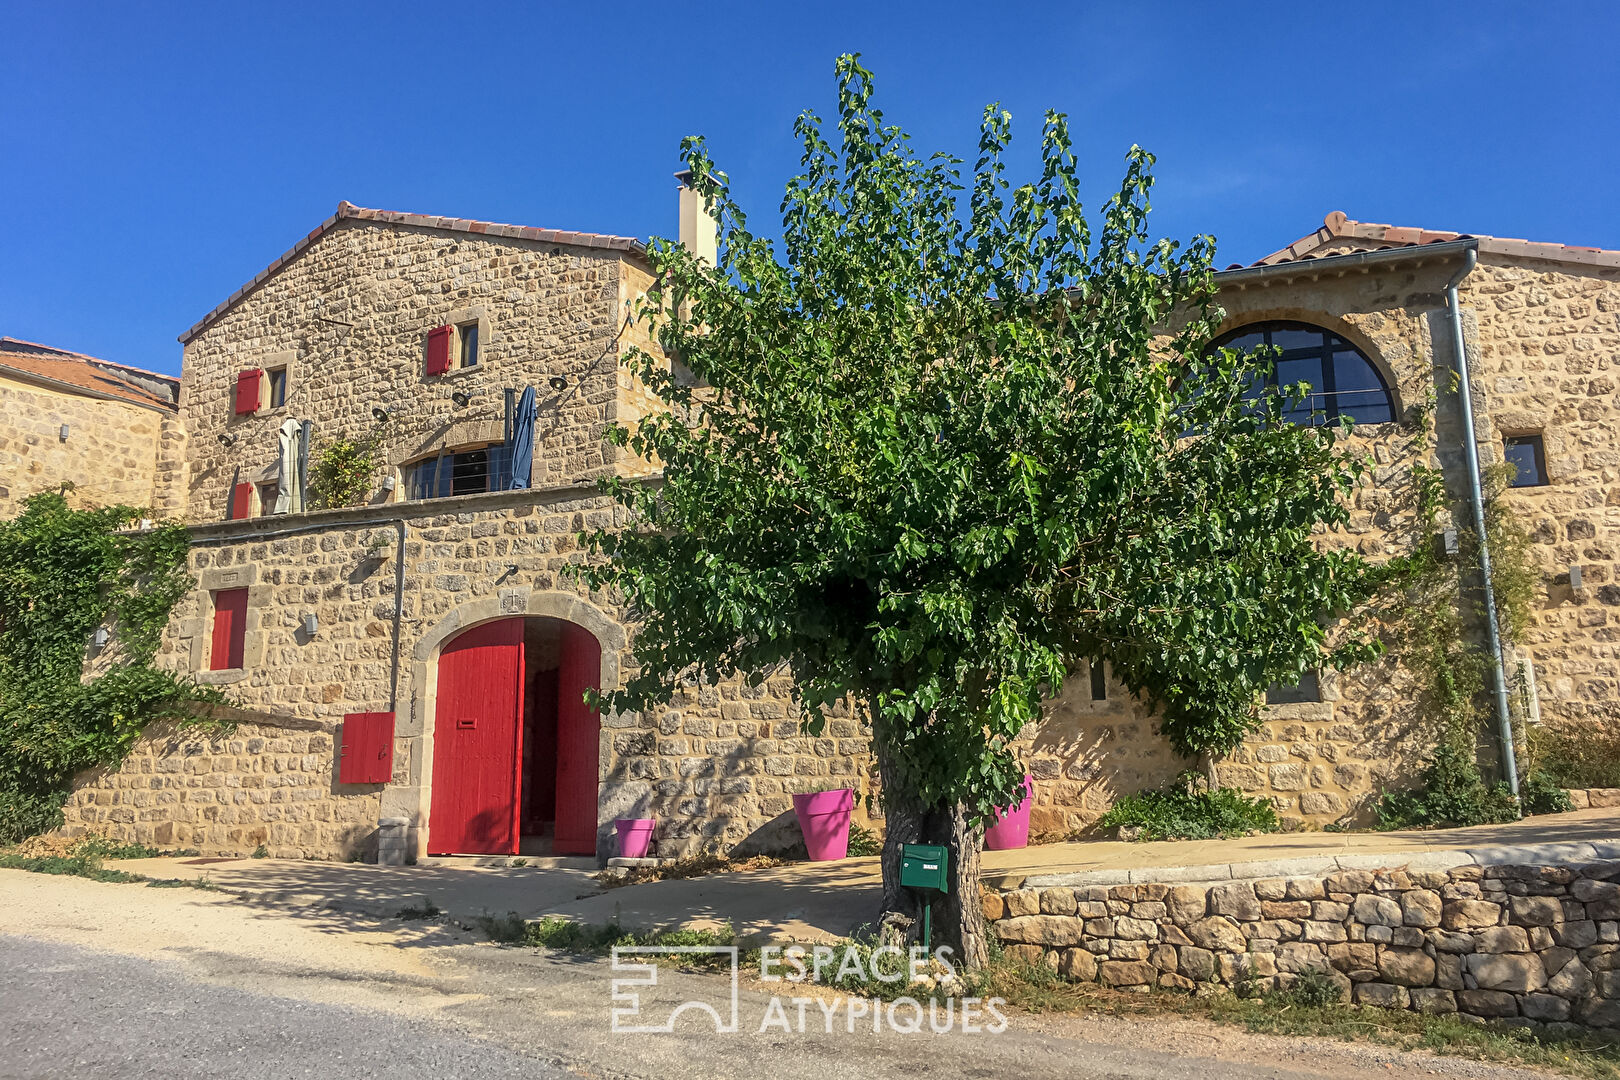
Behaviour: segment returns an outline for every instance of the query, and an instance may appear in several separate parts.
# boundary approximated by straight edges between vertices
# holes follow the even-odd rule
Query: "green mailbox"
[[[948,849],[943,845],[905,844],[902,848],[900,883],[903,887],[932,889],[949,892],[948,863]]]

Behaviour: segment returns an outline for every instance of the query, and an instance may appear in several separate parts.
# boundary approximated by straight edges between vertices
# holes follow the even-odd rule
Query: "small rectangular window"
[[[1266,691],[1266,704],[1273,705],[1319,702],[1321,698],[1318,673],[1314,670],[1306,670],[1296,685],[1274,684]]]
[[[1092,661],[1090,665],[1090,678],[1091,700],[1096,701],[1103,701],[1107,699],[1106,677],[1102,662]]]
[[[213,592],[213,621],[210,663],[210,670],[238,669],[244,667],[246,617],[247,611],[248,589],[240,588]]]
[[[278,496],[278,482],[272,481],[258,485],[259,509],[260,516],[268,516],[275,513],[275,506]]]
[[[478,324],[475,322],[458,327],[460,342],[460,366],[464,368],[476,366],[479,358],[479,347]]]
[[[287,381],[287,367],[268,368],[266,374],[268,385],[268,407],[272,409],[283,407],[286,403]]]
[[[1510,487],[1544,486],[1549,484],[1542,436],[1537,433],[1532,435],[1510,436],[1505,439],[1504,452],[1505,460],[1516,468]]]

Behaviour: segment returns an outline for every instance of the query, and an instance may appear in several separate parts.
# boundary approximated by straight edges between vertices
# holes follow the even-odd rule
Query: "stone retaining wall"
[[[1563,865],[1523,865],[1505,861],[1495,865],[1462,865],[1444,869],[1353,869],[1318,875],[1188,884],[1126,884],[987,889],[983,904],[993,932],[1011,955],[1052,968],[1065,977],[1131,990],[1161,987],[1207,994],[1240,987],[1288,988],[1305,972],[1321,972],[1344,989],[1346,1000],[1382,1007],[1465,1014],[1526,1026],[1620,1028],[1620,860]]]
[[[281,858],[374,858],[382,785],[339,785],[334,767],[337,724],[246,712],[234,731],[224,735],[168,723],[154,724],[142,735],[118,769],[91,770],[78,776],[64,812],[63,835],[99,834],[121,842],[136,842],[167,849],[193,849],[205,855],[246,856],[263,844],[270,856]]]

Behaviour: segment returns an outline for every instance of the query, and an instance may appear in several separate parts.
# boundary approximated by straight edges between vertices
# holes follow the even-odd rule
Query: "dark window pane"
[[[1095,701],[1102,701],[1107,699],[1105,671],[1101,662],[1092,661],[1090,667],[1091,699]]]
[[[1542,438],[1538,435],[1508,437],[1505,441],[1504,451],[1506,460],[1517,468],[1510,486],[1517,487],[1542,486],[1548,483]]]
[[[475,366],[478,361],[478,325],[475,323],[460,327],[461,343],[461,367]]]
[[[1245,333],[1222,343],[1223,347],[1246,353],[1251,351],[1256,347],[1264,343],[1264,333]]]
[[[1272,705],[1312,702],[1321,701],[1318,673],[1313,670],[1307,670],[1301,677],[1297,685],[1290,686],[1281,684],[1274,684],[1266,691],[1266,703]]]
[[[488,455],[483,449],[454,455],[452,468],[451,495],[460,495],[484,492],[489,490],[489,462]]]
[[[1270,331],[1271,344],[1285,352],[1304,349],[1320,350],[1323,344],[1324,334],[1318,330],[1302,328],[1280,328]]]
[[[276,408],[285,405],[287,382],[287,372],[285,368],[276,368],[267,372],[269,383],[269,408]]]

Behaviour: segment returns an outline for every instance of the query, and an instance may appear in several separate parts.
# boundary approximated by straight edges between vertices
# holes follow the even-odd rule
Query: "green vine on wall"
[[[193,584],[186,572],[187,536],[180,525],[166,522],[148,530],[129,531],[148,511],[126,506],[73,509],[62,492],[45,492],[24,499],[22,515],[0,523],[0,844],[56,827],[74,774],[86,768],[117,766],[147,723],[164,718],[189,718],[195,703],[224,703],[221,693],[152,666],[171,609]],[[107,647],[97,653],[89,646],[98,626],[113,632]]]
[[[325,444],[317,453],[311,467],[309,481],[311,506],[315,508],[332,508],[358,506],[365,502],[371,491],[378,466],[379,435],[375,432],[359,439],[337,438]]]
[[[1413,550],[1389,561],[1390,598],[1378,613],[1392,657],[1413,676],[1419,688],[1415,704],[1421,717],[1437,740],[1417,789],[1383,794],[1376,812],[1382,828],[1495,823],[1518,819],[1521,808],[1504,783],[1486,784],[1477,764],[1479,735],[1492,723],[1492,705],[1486,692],[1490,681],[1490,654],[1484,641],[1469,628],[1483,625],[1485,610],[1480,581],[1479,545],[1473,528],[1456,527],[1456,555],[1445,554],[1446,520],[1450,501],[1442,471],[1417,463],[1411,468],[1411,491],[1415,520]],[[1528,534],[1501,498],[1513,478],[1513,466],[1506,463],[1486,468],[1482,475],[1486,537],[1491,551],[1493,592],[1501,635],[1506,642],[1516,639],[1529,627],[1539,575]],[[1557,808],[1558,798],[1540,782],[1527,782],[1525,809],[1535,812]],[[1415,410],[1420,437],[1432,433],[1433,399]]]

